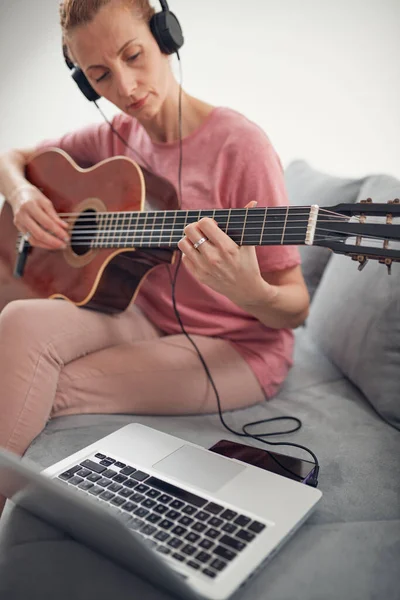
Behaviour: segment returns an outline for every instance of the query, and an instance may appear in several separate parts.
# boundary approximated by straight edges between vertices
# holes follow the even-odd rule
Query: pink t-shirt
[[[223,106],[214,109],[198,129],[183,140],[182,210],[242,208],[251,200],[256,200],[259,207],[288,205],[281,163],[267,136],[259,127],[237,112]],[[274,395],[285,377],[292,363],[293,335],[290,330],[269,328],[242,310],[224,296],[197,281],[181,263],[176,286],[176,300],[183,323],[188,333],[227,339],[245,359],[255,374],[268,397]],[[140,163],[139,159],[111,131],[108,125],[92,125],[54,140],[40,144],[40,148],[54,146],[63,149],[82,167],[89,166],[112,156],[124,155]],[[134,119],[122,113],[113,118],[113,126],[144,159],[154,173],[168,179],[178,190],[179,143],[154,143],[142,126]],[[166,266],[160,266],[149,275],[140,289],[136,302],[151,321],[168,334],[181,333],[172,305],[170,278]],[[264,246],[256,248],[261,272],[270,272],[284,269],[301,264],[297,248],[293,246]]]

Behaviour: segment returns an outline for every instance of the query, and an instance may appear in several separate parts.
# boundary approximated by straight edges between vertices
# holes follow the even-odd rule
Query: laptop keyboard
[[[141,536],[147,545],[165,557],[186,565],[192,569],[210,578],[215,578],[241,553],[252,543],[268,525],[218,503],[211,502],[206,499],[103,454],[98,453],[58,475],[58,479],[90,495],[113,509],[113,514],[122,520],[126,526]]]

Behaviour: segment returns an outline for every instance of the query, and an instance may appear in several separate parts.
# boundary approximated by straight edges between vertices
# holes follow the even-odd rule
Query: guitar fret
[[[286,214],[285,216],[285,220],[282,233],[281,242],[281,246],[284,242],[284,238],[286,230],[287,223],[289,211],[289,206],[287,206]]]
[[[241,239],[240,241],[240,245],[243,245],[243,240],[245,232],[245,230],[248,214],[249,209],[246,209],[246,214],[243,226]]]
[[[268,210],[268,208],[265,208],[264,215],[263,223],[261,232],[260,236],[259,245],[261,245],[263,240],[264,231],[265,229],[266,221]]]

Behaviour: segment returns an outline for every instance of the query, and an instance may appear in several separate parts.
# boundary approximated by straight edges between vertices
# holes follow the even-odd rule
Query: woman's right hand
[[[12,208],[14,216],[14,223],[18,230],[24,235],[28,235],[30,245],[50,250],[66,248],[69,241],[68,230],[68,223],[62,220],[57,214],[51,201],[37,188],[27,182],[26,184],[19,187],[11,194],[9,202]]]

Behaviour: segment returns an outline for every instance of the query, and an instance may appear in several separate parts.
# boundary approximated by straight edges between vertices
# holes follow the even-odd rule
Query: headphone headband
[[[161,7],[161,12],[155,13],[152,17],[149,24],[152,33],[162,53],[170,55],[178,51],[182,47],[184,40],[182,29],[178,20],[174,14],[170,11],[167,0],[159,0]],[[72,77],[85,97],[92,102],[96,101],[101,97],[94,89],[89,82],[82,70],[74,65],[69,56],[66,44],[63,44],[63,55],[67,66],[72,72]]]

